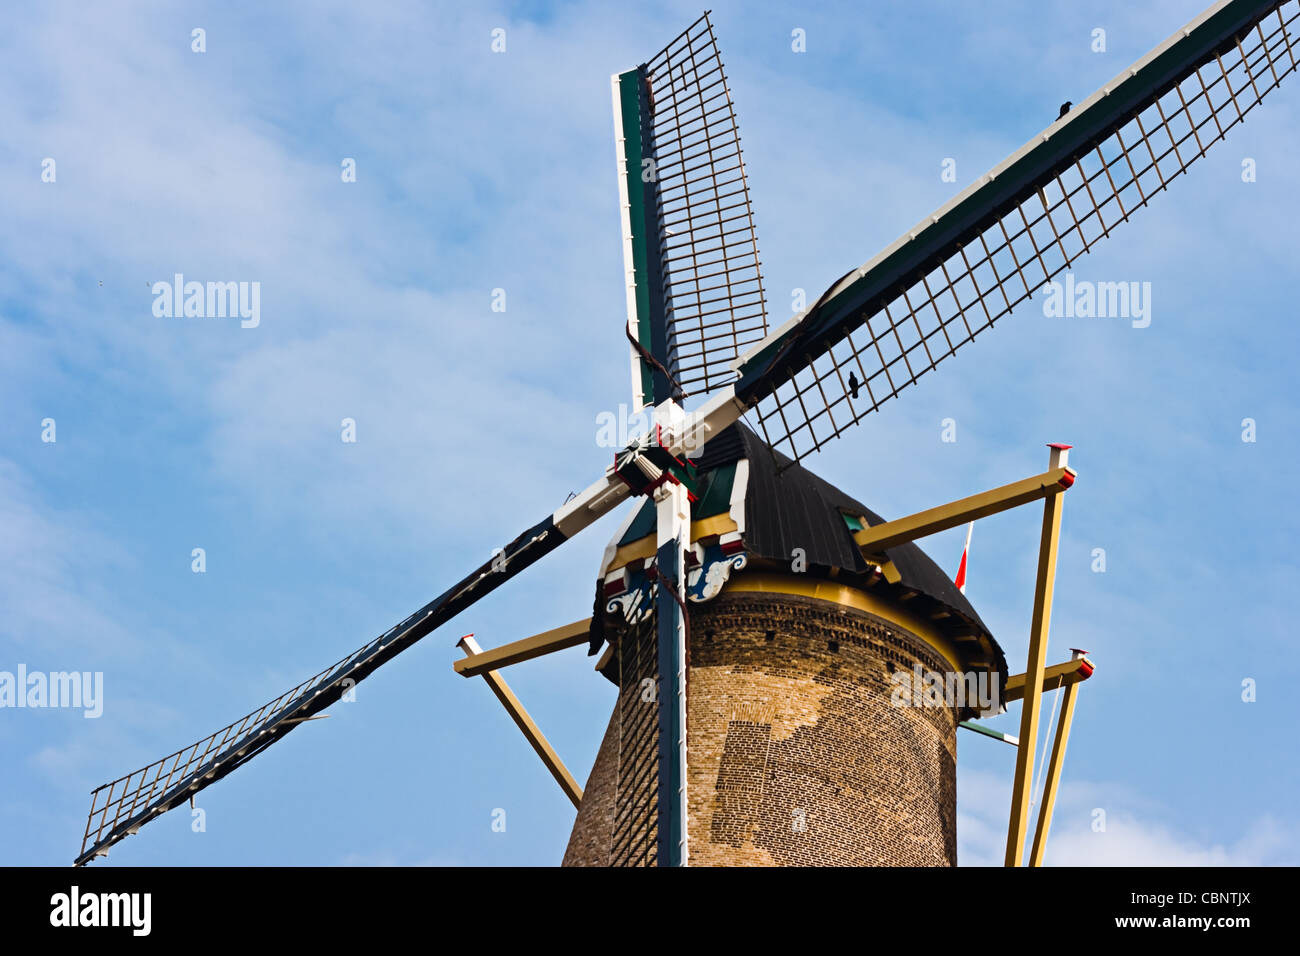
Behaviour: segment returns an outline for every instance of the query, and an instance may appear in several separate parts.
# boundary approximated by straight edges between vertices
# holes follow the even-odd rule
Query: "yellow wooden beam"
[[[1050,494],[1044,504],[1037,577],[1029,641],[1028,661],[1025,674],[1022,711],[1005,861],[1006,866],[1022,866],[1027,819],[1032,786],[1032,775],[1043,686],[1048,632],[1052,604],[1063,499],[1059,494]]]
[[[1068,687],[1087,679],[1092,674],[1093,666],[1086,658],[1080,658],[1047,667],[1044,672],[1043,687],[1044,692],[1055,690],[1063,686]],[[1009,703],[1022,699],[1024,695],[1026,673],[1008,676],[1002,701]]]
[[[853,533],[855,540],[864,553],[877,553],[907,542],[930,535],[1037,500],[1058,495],[1073,484],[1076,474],[1072,469],[1062,466],[1053,468],[1045,473],[895,520],[882,523]]]
[[[642,560],[653,557],[657,550],[657,534],[653,532],[641,538],[618,547],[606,570],[608,572],[625,566],[635,560]],[[725,512],[692,522],[690,534],[692,542],[739,529],[729,513]]]
[[[1078,681],[1064,685],[1062,707],[1047,770],[1040,810],[1031,850],[1030,866],[1037,867],[1042,865],[1066,748],[1076,699]],[[1084,661],[1081,656],[1074,663]]]
[[[882,553],[869,555],[863,555],[869,563],[875,565],[884,579],[891,584],[899,584],[902,579],[901,574],[893,563]]]
[[[576,808],[580,803],[584,793],[545,737],[501,676],[493,670],[485,670],[481,675],[490,687]],[[457,643],[470,658],[483,653],[471,635],[466,635]]]
[[[591,618],[582,620],[486,651],[474,653],[453,663],[455,671],[466,677],[478,676],[484,673],[570,647],[588,643]]]

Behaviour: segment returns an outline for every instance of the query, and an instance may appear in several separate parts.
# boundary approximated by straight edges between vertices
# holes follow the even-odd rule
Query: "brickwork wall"
[[[573,830],[562,861],[562,866],[611,866],[616,800],[617,765],[619,746],[619,710],[616,706],[600,746],[590,775],[583,790],[583,796]]]
[[[956,865],[956,714],[947,707],[890,706],[894,669],[947,671],[947,664],[927,643],[897,625],[859,610],[805,597],[747,592],[724,593],[712,601],[692,606],[688,709],[688,819],[691,865]],[[564,863],[596,862],[600,855],[580,848],[598,844],[599,811],[588,812],[585,798]],[[616,772],[603,744],[588,787],[601,794],[599,775]]]
[[[655,622],[652,617],[618,635],[619,696],[583,794],[581,805],[562,864],[568,866],[653,866],[657,858],[658,735],[656,698],[658,693],[657,639]]]

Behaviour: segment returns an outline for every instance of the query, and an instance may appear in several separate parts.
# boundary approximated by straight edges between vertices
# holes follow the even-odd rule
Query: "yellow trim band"
[[[813,578],[779,575],[761,572],[743,572],[733,576],[723,588],[723,592],[774,593],[802,596],[850,607],[872,614],[908,631],[923,640],[944,657],[955,672],[961,672],[961,658],[954,645],[927,621],[863,590],[834,582]]]

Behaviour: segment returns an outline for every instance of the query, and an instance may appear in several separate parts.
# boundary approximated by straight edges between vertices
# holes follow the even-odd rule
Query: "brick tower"
[[[1002,652],[965,598],[935,564],[912,544],[864,557],[851,532],[882,520],[858,502],[767,447],[751,432],[737,424],[710,442],[698,462],[701,481],[691,515],[695,552],[688,580],[689,634],[687,693],[687,830],[689,865],[956,865],[956,726],[980,710],[974,693],[955,703],[950,692],[962,674],[962,689],[986,688],[1000,700],[1007,673]],[[657,674],[652,604],[655,515],[648,501],[606,548],[590,645],[600,672],[619,687],[619,696],[591,773],[564,858],[564,865],[647,865],[653,863],[656,838]]]

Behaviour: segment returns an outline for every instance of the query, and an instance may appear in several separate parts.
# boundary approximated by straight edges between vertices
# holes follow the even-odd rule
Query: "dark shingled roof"
[[[742,536],[749,555],[789,564],[794,547],[803,548],[810,566],[866,572],[868,567],[841,515],[865,516],[872,526],[885,520],[852,497],[770,447],[743,424],[736,423],[709,442],[697,462],[701,475],[744,458],[749,460],[749,475],[746,499],[746,526]],[[969,602],[944,571],[914,543],[906,543],[885,552],[902,577],[901,587],[918,591],[958,613],[987,634],[991,634]]]

